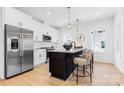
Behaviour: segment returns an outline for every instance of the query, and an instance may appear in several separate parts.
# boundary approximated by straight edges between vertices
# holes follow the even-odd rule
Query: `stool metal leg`
[[[78,83],[78,73],[79,67],[77,63],[77,76],[76,74],[77,78],[77,85]]]
[[[83,73],[85,77],[85,65],[83,65]]]
[[[93,74],[93,61],[91,61],[91,66],[92,72]]]
[[[72,76],[74,76],[74,71],[73,69]],[[72,70],[74,67],[74,63],[72,66]]]
[[[92,83],[92,62],[90,60],[90,83]]]
[[[92,52],[92,74],[93,72],[93,68],[94,60],[94,56]]]

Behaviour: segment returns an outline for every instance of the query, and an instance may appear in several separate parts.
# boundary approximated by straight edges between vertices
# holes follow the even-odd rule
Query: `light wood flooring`
[[[76,84],[76,80],[75,76],[72,76],[72,75],[65,81],[55,78],[50,76],[48,64],[44,64],[39,66],[35,68],[33,69],[35,70],[30,71],[20,75],[14,77],[9,79],[4,80],[0,80],[0,85],[3,86],[75,86]],[[89,85],[98,86],[117,86],[119,82],[123,84],[124,84],[124,76],[114,65],[110,64],[98,63],[96,62],[94,65],[93,81],[91,85],[89,82],[89,77],[80,77],[79,80],[79,86],[85,86]]]

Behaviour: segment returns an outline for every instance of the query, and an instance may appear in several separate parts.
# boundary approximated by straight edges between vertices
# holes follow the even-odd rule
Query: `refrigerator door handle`
[[[21,41],[22,43],[21,35],[20,33],[20,40],[19,38],[20,42],[19,43],[20,47],[19,45],[20,51],[20,56],[22,56],[22,52],[21,47],[22,49]]]
[[[21,39],[22,38],[21,44],[22,43],[21,45],[22,49],[21,47],[22,57],[23,55],[23,46],[24,48],[23,43],[23,33],[20,35],[22,35]]]

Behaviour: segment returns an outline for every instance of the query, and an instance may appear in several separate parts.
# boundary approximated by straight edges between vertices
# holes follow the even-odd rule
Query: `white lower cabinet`
[[[34,52],[34,66],[39,66],[37,65],[42,64],[46,62],[46,49],[35,49]]]

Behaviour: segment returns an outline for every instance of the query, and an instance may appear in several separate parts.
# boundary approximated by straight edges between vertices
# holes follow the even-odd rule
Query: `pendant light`
[[[83,46],[83,42],[85,39],[85,35],[81,32],[79,32],[79,19],[76,19],[77,27],[76,40],[79,47],[80,45],[81,49]]]
[[[67,7],[68,11],[68,22],[67,27],[70,28],[71,27],[70,22],[70,8],[72,7]]]

